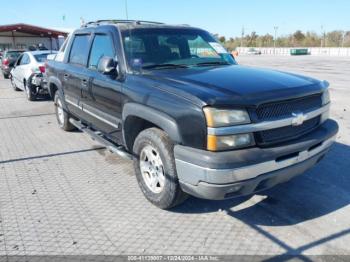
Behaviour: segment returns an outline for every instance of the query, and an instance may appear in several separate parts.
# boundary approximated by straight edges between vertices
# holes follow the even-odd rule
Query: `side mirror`
[[[105,56],[104,56],[99,60],[98,67],[98,72],[108,75],[113,75],[113,74],[117,76],[118,74],[118,69],[117,71],[118,63],[118,62],[113,59],[113,58]]]

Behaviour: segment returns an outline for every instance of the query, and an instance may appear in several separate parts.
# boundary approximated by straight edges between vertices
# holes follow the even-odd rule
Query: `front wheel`
[[[181,190],[177,175],[173,151],[174,145],[168,135],[163,131],[157,128],[151,128],[143,131],[137,136],[134,144],[133,151],[136,156],[134,159],[134,167],[138,184],[144,195],[151,203],[162,209],[168,209],[178,205],[185,201],[188,195]]]
[[[69,113],[66,112],[63,107],[63,103],[60,96],[59,95],[58,91],[56,91],[54,97],[55,112],[57,120],[59,127],[65,131],[71,131],[75,129],[75,128],[69,121],[70,116]]]
[[[8,76],[10,77],[11,84],[15,92],[16,91],[20,91],[20,90],[16,85],[14,79],[12,75]]]

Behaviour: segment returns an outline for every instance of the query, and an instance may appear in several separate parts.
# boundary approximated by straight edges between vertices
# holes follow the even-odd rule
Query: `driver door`
[[[82,95],[83,109],[85,114],[90,120],[94,126],[98,126],[102,132],[116,142],[120,142],[121,134],[120,124],[121,122],[121,97],[122,83],[117,79],[109,75],[105,75],[97,70],[100,59],[105,56],[116,59],[116,49],[112,35],[108,32],[96,32],[92,44],[88,64],[89,75],[91,76],[91,81],[89,88],[83,89]]]

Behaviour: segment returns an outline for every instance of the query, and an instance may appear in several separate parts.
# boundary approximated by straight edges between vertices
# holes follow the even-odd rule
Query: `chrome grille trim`
[[[218,135],[216,136],[230,135],[246,133],[250,133],[268,130],[293,125],[294,117],[290,117],[277,120],[267,121],[256,123],[241,125],[225,127],[215,128],[208,127],[207,131],[209,135]],[[319,116],[329,111],[330,107],[330,103],[318,109],[310,112],[305,113],[305,121],[306,121]]]

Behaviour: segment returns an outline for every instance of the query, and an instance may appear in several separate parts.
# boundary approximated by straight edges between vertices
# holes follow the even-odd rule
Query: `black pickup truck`
[[[254,193],[271,187],[303,173],[321,160],[334,142],[338,129],[337,123],[329,118],[330,99],[327,82],[298,75],[237,65],[236,61],[217,41],[211,34],[203,30],[184,25],[169,25],[153,22],[121,20],[102,20],[88,23],[75,31],[65,43],[56,59],[48,62],[47,74],[50,91],[54,96],[57,119],[60,127],[67,131],[78,128],[99,141],[112,151],[133,160],[137,181],[146,198],[160,208],[167,209],[179,204],[185,200],[188,194],[202,198],[219,200]]]

